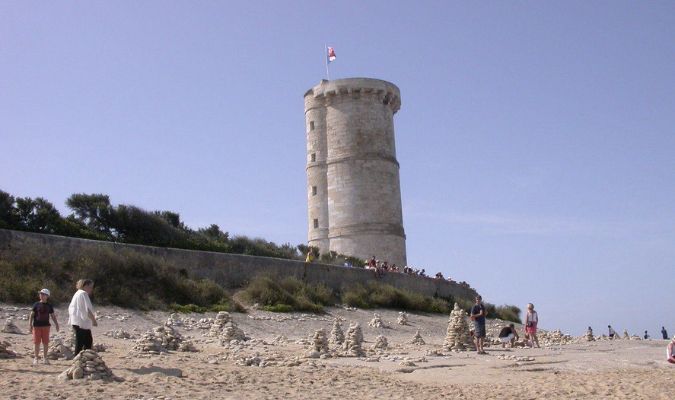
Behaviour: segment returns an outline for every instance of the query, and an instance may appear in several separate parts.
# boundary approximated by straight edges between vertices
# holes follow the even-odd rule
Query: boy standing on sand
[[[47,357],[49,341],[50,325],[49,318],[51,317],[54,322],[57,333],[59,330],[59,325],[55,315],[53,306],[48,302],[50,294],[49,290],[45,288],[38,292],[40,301],[33,304],[29,319],[29,331],[33,334],[34,350],[34,355],[33,366],[38,364],[40,342],[43,344],[43,364],[49,364]]]

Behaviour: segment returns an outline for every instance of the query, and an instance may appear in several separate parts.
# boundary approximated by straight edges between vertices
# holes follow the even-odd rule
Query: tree
[[[62,223],[62,219],[60,214],[50,202],[40,197],[33,199],[26,197],[26,198],[16,198],[16,214],[18,221],[18,226],[23,229],[34,232],[49,233],[59,233]]]
[[[229,232],[222,232],[217,224],[212,224],[207,228],[203,228],[198,230],[198,232],[205,236],[209,239],[217,242],[226,243],[229,238]]]
[[[111,226],[114,210],[110,203],[109,195],[100,194],[87,194],[81,193],[71,195],[66,202],[67,206],[74,211],[75,217],[89,229],[95,232],[104,234],[111,237],[113,236],[113,232]]]
[[[15,198],[8,193],[0,190],[0,228],[10,229],[14,228],[14,229],[18,228],[18,223],[15,212],[14,208]]]

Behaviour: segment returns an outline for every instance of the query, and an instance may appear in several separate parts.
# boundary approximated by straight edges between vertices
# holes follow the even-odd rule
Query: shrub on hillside
[[[37,291],[46,286],[52,291],[51,300],[56,304],[68,301],[75,291],[74,284],[78,279],[85,277],[94,280],[96,286],[92,297],[96,303],[103,305],[112,305],[140,309],[165,309],[171,304],[184,305],[193,304],[199,307],[227,307],[233,311],[239,309],[220,286],[209,280],[192,278],[177,268],[159,263],[151,257],[130,252],[101,249],[97,251],[84,251],[77,260],[58,263],[48,263],[39,258],[0,262],[0,301],[18,303],[31,303],[35,301]]]
[[[252,280],[249,284],[242,292],[243,298],[252,303],[259,303],[265,310],[282,312],[297,311],[322,312],[323,307],[334,303],[333,298],[333,291],[324,285],[309,285],[304,283],[296,278],[290,277],[278,281],[268,276],[258,276]]]
[[[418,311],[442,313],[448,313],[450,308],[447,300],[429,297],[413,292],[396,288],[390,285],[383,284],[376,282],[371,282],[365,285],[358,284],[354,286],[344,288],[341,296],[342,302],[352,307],[365,308],[390,308],[414,311]]]

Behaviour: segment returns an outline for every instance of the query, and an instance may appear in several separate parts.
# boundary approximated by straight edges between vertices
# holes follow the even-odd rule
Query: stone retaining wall
[[[476,291],[446,281],[394,273],[389,273],[376,279],[373,272],[360,268],[352,268],[314,263],[307,265],[301,261],[234,254],[124,244],[10,230],[0,229],[0,260],[5,259],[21,258],[27,255],[42,257],[58,262],[76,259],[82,252],[109,249],[113,251],[125,251],[152,256],[161,262],[185,269],[192,275],[210,279],[227,288],[235,288],[243,286],[254,277],[261,274],[267,274],[281,278],[293,276],[307,283],[323,283],[332,288],[339,290],[344,286],[376,280],[396,287],[431,296],[474,298]]]

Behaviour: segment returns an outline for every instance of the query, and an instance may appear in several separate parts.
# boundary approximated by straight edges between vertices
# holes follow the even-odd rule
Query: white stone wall
[[[402,224],[402,218],[399,173],[399,165],[396,158],[393,115],[400,107],[400,92],[395,85],[381,80],[362,78],[353,78],[331,81],[323,81],[305,94],[305,108],[308,150],[308,236],[310,244],[317,245],[324,251],[325,246],[336,252],[366,259],[374,255],[379,259],[402,265],[406,265],[405,236]],[[312,187],[318,182],[325,183],[326,195],[312,195]],[[309,158],[312,151],[317,153],[317,162],[311,162]],[[314,227],[315,218],[319,218],[319,228]],[[319,150],[324,158],[318,159]]]

